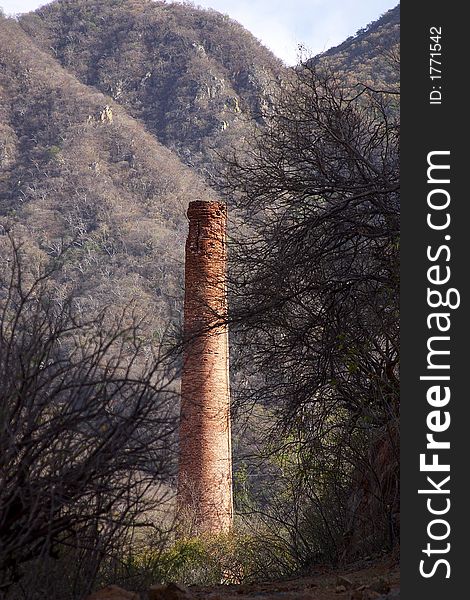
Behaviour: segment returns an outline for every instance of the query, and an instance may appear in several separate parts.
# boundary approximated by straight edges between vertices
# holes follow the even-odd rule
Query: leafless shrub
[[[232,302],[233,364],[238,369],[238,405],[263,405],[271,418],[265,454],[273,480],[269,499],[258,493],[258,503],[252,508],[291,532],[293,548],[307,560],[330,559],[394,545],[397,539],[398,475],[399,339],[398,335],[399,247],[399,125],[396,87],[391,92],[351,83],[331,73],[308,65],[299,67],[285,86],[271,115],[266,115],[267,130],[256,129],[244,157],[227,157],[227,190],[233,197],[243,221],[243,233],[232,242],[230,291]],[[377,475],[387,470],[389,474],[387,483]],[[375,502],[355,501],[362,494]],[[368,520],[367,535],[358,533]],[[357,546],[350,552],[351,539]]]
[[[48,590],[35,589],[41,578],[31,576],[32,571],[48,564],[45,586],[54,573],[53,562],[69,557],[68,594],[60,597],[78,597],[90,588],[103,558],[112,554],[141,527],[159,527],[149,517],[151,510],[164,500],[169,488],[165,485],[173,471],[172,447],[173,443],[175,393],[173,387],[174,370],[168,355],[148,344],[148,335],[130,307],[119,316],[105,310],[85,316],[75,309],[73,291],[64,296],[57,293],[54,275],[64,256],[38,268],[28,264],[27,251],[9,234],[1,240],[6,259],[0,273],[0,583],[3,590],[14,590],[16,598],[25,581],[32,581],[34,588],[27,591],[26,598],[38,598]]]

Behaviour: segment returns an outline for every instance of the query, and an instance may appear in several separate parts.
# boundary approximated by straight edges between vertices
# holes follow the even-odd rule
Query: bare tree
[[[164,500],[166,482],[173,471],[172,446],[174,439],[174,405],[173,372],[171,362],[161,348],[150,348],[143,324],[132,311],[132,307],[117,316],[107,309],[84,316],[72,292],[58,294],[57,269],[64,257],[60,256],[55,262],[37,269],[28,264],[28,252],[9,235],[10,244],[1,243],[6,256],[0,276],[0,587],[6,589],[19,582],[35,562],[61,557],[64,553],[82,551],[94,557],[88,572],[82,572],[77,581],[77,597],[89,591],[102,557],[112,553],[117,543],[141,526],[159,525],[150,521],[148,511]]]
[[[397,425],[399,405],[398,361],[399,223],[399,133],[397,89],[379,90],[353,83],[308,64],[299,67],[285,84],[272,113],[266,116],[267,128],[255,130],[245,156],[227,158],[227,192],[231,193],[243,223],[243,232],[232,245],[231,279],[232,319],[236,327],[237,354],[246,378],[241,399],[263,403],[274,417],[274,435],[269,446],[271,453],[277,440],[280,453],[299,453],[295,491],[305,519],[314,511],[338,557],[359,525],[374,524],[363,538],[377,545],[394,543],[398,534],[395,515],[398,510],[398,470]],[[362,494],[374,499],[368,503],[356,499]],[[387,483],[380,479],[385,470],[389,475]],[[389,462],[386,466],[377,464],[378,457]]]

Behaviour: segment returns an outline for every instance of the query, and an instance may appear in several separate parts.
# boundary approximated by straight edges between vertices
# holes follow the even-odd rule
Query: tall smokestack
[[[230,405],[228,357],[228,332],[225,320],[227,311],[226,272],[226,206],[218,202],[195,201],[188,204],[189,232],[186,244],[185,271],[184,328],[185,345],[181,390],[180,449],[178,495],[179,507],[190,519],[198,532],[209,531],[214,533],[229,530],[232,523],[233,509],[231,459]]]

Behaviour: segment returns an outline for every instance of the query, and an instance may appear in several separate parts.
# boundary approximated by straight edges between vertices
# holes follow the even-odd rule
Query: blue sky
[[[289,64],[295,64],[300,44],[304,45],[312,54],[316,54],[338,44],[364,26],[398,4],[398,0],[200,0],[193,3],[200,6],[209,7],[227,14],[241,23],[277,55]],[[0,0],[0,6],[7,14],[27,12],[47,3],[45,0]]]

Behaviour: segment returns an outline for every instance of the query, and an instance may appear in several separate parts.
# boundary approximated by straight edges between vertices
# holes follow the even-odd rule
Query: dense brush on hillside
[[[369,24],[338,46],[328,50],[310,61],[314,64],[322,63],[328,65],[334,71],[346,73],[351,77],[362,83],[398,85],[399,72],[400,40],[400,7],[399,5],[387,12],[377,20]]]
[[[2,19],[0,29],[2,123],[0,192],[2,197],[1,214],[24,229],[24,235],[34,240],[45,254],[57,253],[60,247],[73,241],[72,261],[66,277],[78,280],[81,296],[95,299],[97,305],[126,303],[134,298],[150,309],[159,326],[163,328],[170,313],[180,306],[185,214],[190,199],[211,198],[211,193],[195,175],[120,107],[114,106],[113,123],[99,122],[99,112],[110,100],[95,89],[82,84],[71,74],[60,67],[54,59],[40,51],[14,21]]]
[[[110,2],[79,0],[60,0],[20,19],[21,25],[41,46],[49,51],[70,71],[86,84],[95,86],[144,122],[149,130],[163,143],[176,150],[186,163],[196,166],[204,173],[212,171],[213,151],[234,143],[241,137],[251,116],[259,117],[271,100],[272,90],[283,71],[282,64],[247,31],[226,16],[211,10],[204,10],[188,5],[142,0],[114,0]]]

